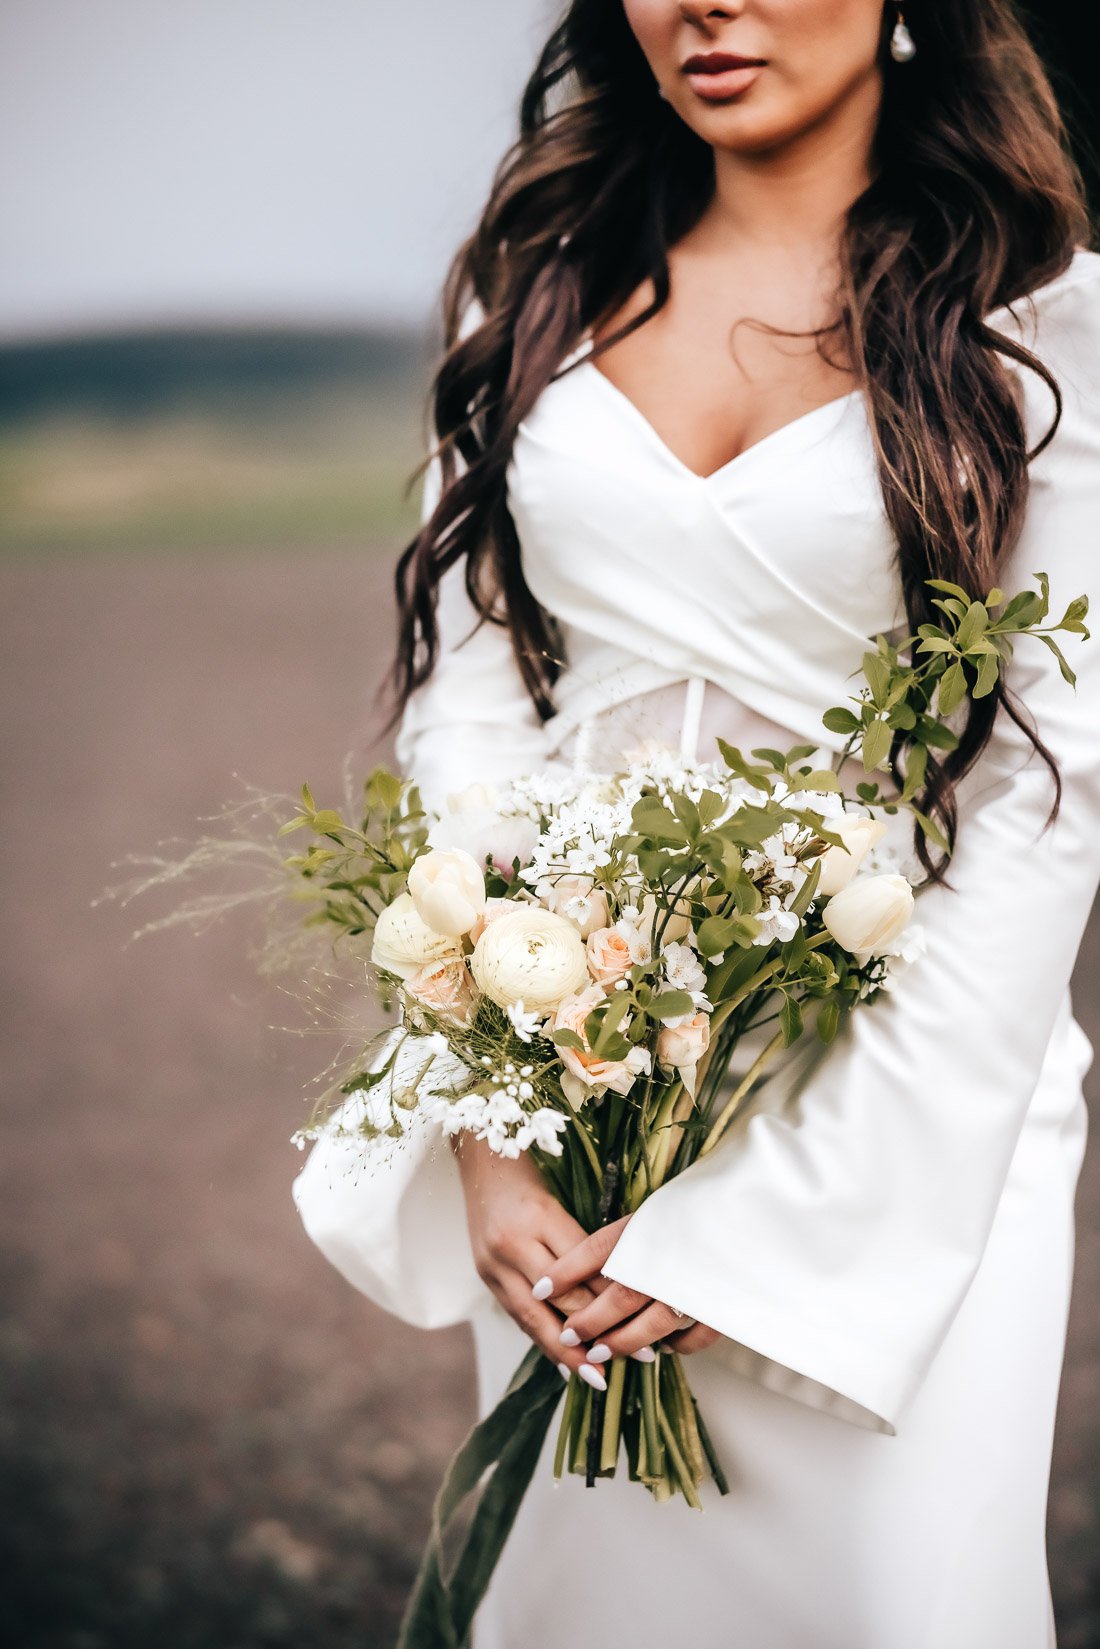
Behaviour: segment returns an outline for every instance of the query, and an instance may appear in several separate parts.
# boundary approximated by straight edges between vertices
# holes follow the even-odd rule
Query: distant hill
[[[138,330],[42,341],[0,344],[0,420],[7,422],[56,413],[142,417],[186,406],[215,409],[223,416],[237,408],[247,416],[274,396],[371,392],[426,381],[430,359],[429,341],[421,333],[264,327]]]

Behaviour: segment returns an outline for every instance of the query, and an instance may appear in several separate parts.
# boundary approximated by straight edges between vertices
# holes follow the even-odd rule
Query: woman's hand
[[[606,1278],[599,1279],[605,1286],[587,1302],[575,1308],[571,1302],[573,1290],[582,1287],[594,1288],[601,1269],[632,1215],[627,1215],[584,1237],[548,1269],[538,1288],[539,1297],[556,1297],[568,1313],[562,1335],[564,1344],[571,1348],[588,1343],[587,1361],[598,1364],[618,1355],[643,1355],[658,1339],[678,1353],[687,1354],[706,1349],[721,1337],[718,1331],[696,1321],[684,1326],[684,1318],[670,1306]]]
[[[584,1228],[568,1214],[546,1185],[536,1165],[525,1154],[514,1160],[505,1159],[468,1133],[452,1138],[463,1188],[472,1254],[479,1275],[506,1311],[565,1375],[585,1365],[584,1351],[562,1345],[562,1312],[579,1311],[591,1304],[608,1280],[596,1276],[563,1288],[549,1304],[545,1296],[533,1297],[532,1286],[561,1256],[573,1251],[586,1236]],[[595,1373],[590,1364],[585,1379]]]

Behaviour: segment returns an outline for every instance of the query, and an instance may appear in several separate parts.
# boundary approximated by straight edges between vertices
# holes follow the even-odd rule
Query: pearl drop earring
[[[898,17],[890,38],[890,54],[895,61],[902,63],[910,61],[916,55],[916,46],[899,7]]]

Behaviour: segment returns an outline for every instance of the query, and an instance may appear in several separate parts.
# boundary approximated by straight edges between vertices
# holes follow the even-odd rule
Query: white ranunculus
[[[417,969],[426,963],[460,953],[460,947],[454,937],[441,934],[427,925],[420,916],[411,895],[405,891],[382,911],[377,920],[372,943],[371,961],[379,967],[406,980]]]
[[[485,877],[476,860],[462,848],[432,850],[415,859],[408,876],[408,890],[422,920],[436,932],[456,937],[468,932],[483,914],[486,900]]]
[[[842,947],[858,957],[872,956],[891,945],[909,922],[915,903],[911,885],[906,878],[898,875],[868,875],[857,878],[828,901],[823,910],[823,921],[827,929]]]
[[[866,856],[887,832],[885,822],[861,815],[849,814],[827,821],[828,828],[843,839],[844,847],[829,845],[822,857],[818,893],[824,896],[833,896],[849,885]]]
[[[576,927],[565,918],[534,905],[518,905],[513,913],[501,916],[485,928],[472,951],[471,966],[475,982],[483,994],[503,1008],[521,999],[528,1011],[547,1012],[588,983],[587,953]]]

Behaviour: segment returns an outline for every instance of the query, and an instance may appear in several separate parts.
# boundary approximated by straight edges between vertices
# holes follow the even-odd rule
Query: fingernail
[[[598,1368],[586,1363],[581,1365],[577,1371],[582,1379],[595,1389],[601,1392],[606,1392],[607,1388],[606,1380]]]
[[[575,1347],[580,1345],[580,1337],[572,1327],[567,1327],[560,1332],[560,1342],[569,1347]]]
[[[544,1300],[551,1295],[553,1289],[552,1278],[543,1275],[532,1287],[531,1292],[534,1299],[540,1301]]]
[[[556,1366],[563,1379],[567,1381],[571,1378],[571,1372],[570,1366],[563,1362],[559,1362]]]
[[[646,1363],[653,1362],[656,1357],[656,1353],[652,1346],[645,1346],[629,1354],[634,1358],[641,1362]]]
[[[612,1349],[603,1343],[597,1343],[587,1351],[587,1359],[590,1363],[597,1364],[608,1361],[613,1355]]]

